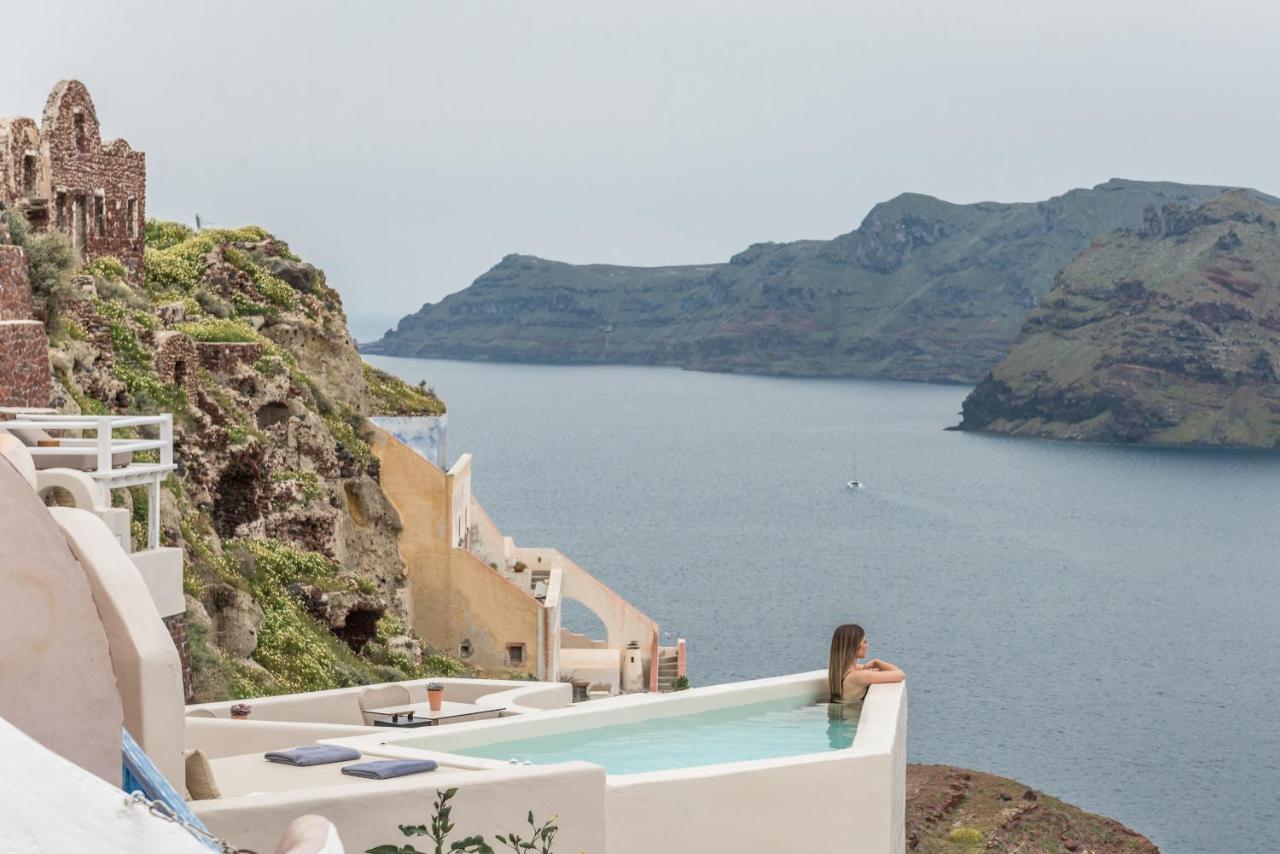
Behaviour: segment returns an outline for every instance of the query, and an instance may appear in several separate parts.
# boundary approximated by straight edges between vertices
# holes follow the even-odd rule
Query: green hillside
[[[1143,230],[1118,232],[1101,239],[1063,270],[1047,300],[1030,315],[1008,357],[964,401],[962,429],[1058,438],[1162,444],[1280,447],[1280,210],[1237,190],[1196,209],[1168,208],[1148,216]]]

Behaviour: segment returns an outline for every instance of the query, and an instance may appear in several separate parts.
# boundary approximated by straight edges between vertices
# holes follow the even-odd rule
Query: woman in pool
[[[857,624],[846,624],[838,627],[833,633],[830,650],[828,681],[832,713],[847,718],[857,718],[869,686],[875,684],[903,682],[905,678],[903,671],[890,663],[877,659],[873,659],[863,664],[857,662],[867,654],[868,645],[864,629]]]

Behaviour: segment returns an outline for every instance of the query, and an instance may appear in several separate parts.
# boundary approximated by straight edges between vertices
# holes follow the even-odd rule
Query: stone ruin
[[[146,154],[134,150],[122,138],[103,142],[93,101],[83,83],[73,80],[59,82],[48,98],[39,127],[31,118],[0,118],[0,200],[13,214],[24,213],[35,234],[56,230],[67,236],[85,263],[108,255],[124,263],[130,283],[141,284],[144,275]]]
[[[28,263],[24,249],[4,242],[0,247],[0,357],[0,407],[44,408],[49,406],[52,388],[50,362],[44,325],[33,317],[33,295],[29,280]]]

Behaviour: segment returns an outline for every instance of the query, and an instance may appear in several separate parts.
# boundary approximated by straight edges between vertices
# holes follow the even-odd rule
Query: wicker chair
[[[202,709],[195,709],[187,713],[185,717],[194,718],[215,718],[216,716],[211,710],[200,708]]]
[[[369,709],[381,708],[400,705],[407,707],[410,703],[410,696],[408,688],[400,684],[394,683],[365,689],[360,693],[358,701],[365,726],[374,726],[374,716],[369,713]]]

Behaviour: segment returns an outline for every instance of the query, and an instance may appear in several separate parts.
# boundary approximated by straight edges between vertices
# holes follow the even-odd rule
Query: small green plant
[[[969,827],[957,827],[948,834],[949,841],[967,847],[975,846],[981,844],[984,839],[983,834],[975,828]]]
[[[679,675],[672,681],[672,691],[682,691],[690,689],[690,684],[687,675]]]
[[[214,318],[203,318],[199,320],[178,324],[175,328],[197,341],[206,342],[239,343],[253,343],[259,340],[257,333],[246,323],[237,320]]]
[[[122,262],[111,256],[103,256],[83,266],[80,271],[81,273],[111,282],[120,282],[125,278],[126,270]]]
[[[449,843],[449,836],[455,827],[450,818],[452,810],[450,802],[457,792],[455,787],[443,791],[437,790],[437,798],[433,805],[434,813],[429,824],[399,825],[399,829],[405,837],[428,836],[434,844],[434,854],[444,854],[448,852],[460,854],[496,854],[483,835],[478,834]],[[527,819],[531,832],[529,839],[512,832],[497,835],[496,842],[516,852],[536,852],[540,854],[553,854],[554,841],[559,828],[555,817],[541,824],[536,822],[533,812],[529,811]],[[366,854],[427,854],[408,844],[403,845],[385,844],[366,850]]]

